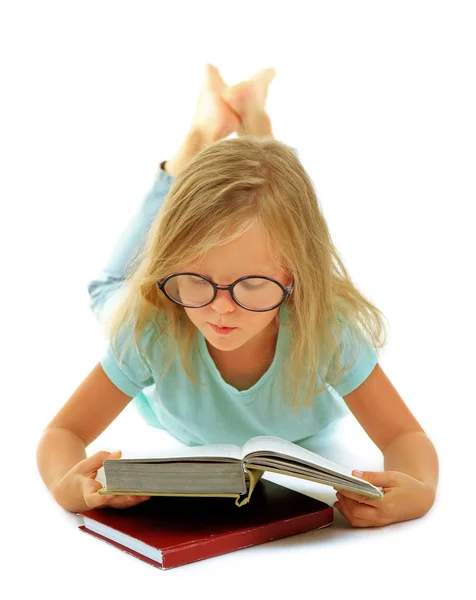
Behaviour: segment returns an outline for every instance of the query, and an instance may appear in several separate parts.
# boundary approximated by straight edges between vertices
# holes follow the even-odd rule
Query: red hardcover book
[[[111,508],[95,509],[79,513],[84,519],[84,524],[80,529],[160,569],[168,569],[284,537],[328,526],[333,523],[333,508],[318,500],[267,480],[260,479],[249,503],[238,508],[232,498],[198,497],[153,496],[148,500],[132,508],[120,510]]]

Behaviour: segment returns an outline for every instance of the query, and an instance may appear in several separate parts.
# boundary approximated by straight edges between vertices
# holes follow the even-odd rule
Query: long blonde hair
[[[198,343],[196,327],[188,318],[183,308],[170,301],[158,288],[157,282],[203,255],[207,250],[235,239],[257,222],[264,230],[277,264],[295,277],[294,291],[286,301],[290,334],[289,354],[280,370],[284,380],[284,396],[297,413],[300,406],[311,406],[314,397],[330,385],[337,386],[356,360],[361,342],[370,343],[375,349],[383,347],[387,340],[383,313],[361,294],[353,283],[333,243],[311,180],[292,148],[274,138],[243,137],[221,140],[206,147],[177,175],[149,231],[143,248],[130,263],[124,284],[126,292],[108,319],[106,326],[113,351],[119,356],[117,347],[120,332],[129,331],[123,350],[122,361],[128,343],[133,343],[141,358],[148,364],[149,351],[165,333],[169,361],[160,376],[165,377],[178,351],[185,373],[195,383],[203,385],[194,374],[191,350]],[[342,361],[344,339],[357,350],[351,363]],[[146,328],[151,335],[148,348],[143,352],[139,343]],[[232,231],[231,237],[223,238],[223,231]],[[278,310],[274,320],[278,327],[280,318]]]

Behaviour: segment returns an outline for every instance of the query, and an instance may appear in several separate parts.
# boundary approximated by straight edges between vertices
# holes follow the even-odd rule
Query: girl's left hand
[[[353,527],[367,527],[387,525],[391,523],[419,518],[427,513],[433,504],[436,496],[436,488],[404,473],[396,471],[368,472],[353,471],[353,475],[365,480],[383,489],[384,495],[383,499],[374,499],[358,494],[336,488],[338,500],[333,506],[343,514]]]

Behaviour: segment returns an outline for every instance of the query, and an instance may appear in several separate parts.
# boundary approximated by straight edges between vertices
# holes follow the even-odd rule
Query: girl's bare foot
[[[275,75],[274,69],[265,69],[259,72],[249,80],[228,88],[222,79],[218,70],[214,65],[206,64],[204,81],[198,100],[191,128],[180,148],[170,160],[166,161],[165,170],[174,176],[178,175],[181,171],[204,146],[226,137],[235,131],[240,135],[252,135],[260,137],[273,137],[270,120],[265,110],[268,87]]]
[[[274,78],[276,73],[273,68],[262,69],[249,80],[244,81],[227,88],[223,88],[223,99],[235,112],[241,118],[241,123],[237,129],[238,135],[244,135],[248,133],[255,134],[265,134],[268,130],[271,132],[270,120],[265,109],[269,85]]]
[[[192,126],[192,130],[198,131],[207,139],[211,142],[226,137],[238,129],[240,125],[240,117],[236,114],[231,106],[222,98],[228,87],[222,79],[218,69],[214,65],[206,64],[205,69],[205,75],[202,87],[197,104]]]

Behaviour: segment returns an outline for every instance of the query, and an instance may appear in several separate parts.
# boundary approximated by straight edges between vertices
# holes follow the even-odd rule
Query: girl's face
[[[219,290],[213,302],[202,308],[183,308],[190,320],[202,333],[207,341],[218,350],[228,352],[248,345],[249,349],[259,346],[260,340],[266,339],[270,327],[279,307],[267,312],[255,312],[244,309],[234,302],[228,290]],[[240,278],[249,275],[262,275],[273,278],[286,287],[293,280],[274,263],[272,256],[269,252],[264,232],[255,225],[237,239],[222,246],[209,250],[200,261],[188,264],[180,270],[193,272],[207,276],[219,285],[228,285]],[[226,335],[215,332],[212,324],[230,327],[236,328]]]

